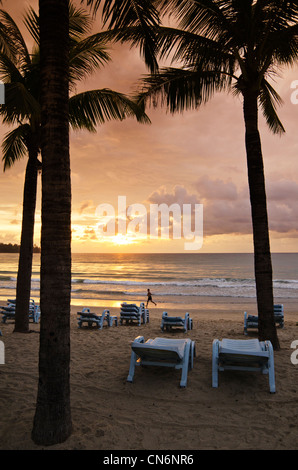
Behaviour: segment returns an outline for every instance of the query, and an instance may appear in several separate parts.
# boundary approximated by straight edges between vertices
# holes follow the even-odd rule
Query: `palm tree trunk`
[[[38,169],[37,150],[33,147],[29,148],[29,156],[27,164],[24,188],[23,203],[22,229],[21,236],[20,250],[18,270],[16,294],[16,302],[15,325],[14,332],[20,332],[25,333],[29,332],[29,306],[31,287],[32,261],[33,253],[34,226],[36,202],[37,182]]]
[[[69,148],[68,100],[68,57],[69,53],[68,34],[68,0],[40,0],[40,42],[41,66],[42,144],[41,148],[43,169],[42,176],[42,222],[41,245],[41,294],[40,298],[41,314],[39,365],[39,379],[37,401],[32,434],[33,442],[42,445],[50,445],[65,441],[72,431],[70,400],[70,303],[71,277],[71,227],[70,223],[71,205],[71,194]]]
[[[258,129],[258,93],[250,90],[243,91],[244,101],[244,116],[246,133],[245,136],[249,185],[253,231],[254,255],[256,290],[258,310],[259,340],[270,340],[274,349],[279,349],[279,344],[274,319],[274,308],[272,274],[272,268],[270,248],[268,218],[262,151],[260,137]]]

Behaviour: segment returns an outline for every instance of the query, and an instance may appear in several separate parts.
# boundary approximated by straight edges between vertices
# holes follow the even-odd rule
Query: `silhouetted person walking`
[[[149,288],[148,290],[147,288],[147,298],[148,296],[146,307],[147,308],[149,302],[151,302],[155,304],[153,305],[157,305],[152,299],[152,295]]]

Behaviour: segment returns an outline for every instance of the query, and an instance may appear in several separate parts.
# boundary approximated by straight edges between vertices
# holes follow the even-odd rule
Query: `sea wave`
[[[148,286],[161,287],[193,287],[227,288],[248,288],[255,287],[255,279],[221,278],[200,278],[202,279],[179,281],[174,280],[172,281],[139,281],[117,280],[111,280],[107,279],[103,280],[97,279],[75,279],[72,281],[74,284],[101,285],[128,286],[128,287],[137,286],[147,288]],[[282,288],[298,289],[298,280],[273,280],[273,287]]]
[[[128,290],[133,287],[138,287],[146,289],[149,287],[162,288],[162,287],[174,289],[187,288],[203,288],[205,287],[217,289],[228,288],[232,290],[242,288],[255,288],[255,280],[247,278],[206,278],[177,281],[177,280],[166,281],[160,280],[159,281],[149,280],[145,281],[141,280],[134,281],[126,280],[96,279],[89,278],[85,279],[73,279],[72,282],[73,286],[81,286],[77,289],[71,289],[74,291],[72,292],[87,291],[88,287],[86,286],[111,286],[120,287],[127,286]],[[287,289],[298,290],[298,280],[288,279],[277,279],[273,281],[273,287],[280,289]],[[0,283],[12,282],[16,282],[17,278],[13,276],[0,275]],[[32,290],[38,290],[40,282],[39,278],[32,278]],[[113,293],[117,293],[118,291],[109,288],[109,292]],[[10,288],[5,284],[0,287]],[[134,293],[128,292],[129,296]],[[183,295],[183,293],[178,294],[176,295]]]

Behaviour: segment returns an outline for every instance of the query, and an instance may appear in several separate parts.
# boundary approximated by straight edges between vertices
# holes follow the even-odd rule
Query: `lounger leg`
[[[189,314],[187,313],[185,314],[184,325],[184,332],[187,332],[187,330],[189,327]]]
[[[192,340],[191,345],[190,357],[189,366],[190,370],[193,369],[193,365],[195,354],[195,342],[193,341]]]
[[[190,353],[191,342],[189,341],[188,341],[185,347],[183,363],[182,368],[182,373],[181,377],[180,386],[182,388],[186,387],[187,383],[188,367],[189,367]]]
[[[137,356],[132,350],[131,354],[131,358],[130,363],[129,373],[127,378],[127,382],[131,382],[132,384],[133,380],[135,371],[135,365],[137,360]]]
[[[244,335],[248,335],[247,328],[247,312],[244,312]]]
[[[212,387],[217,388],[218,386],[218,361],[219,357],[218,356],[219,346],[219,342],[216,338],[213,342],[212,349]]]
[[[270,393],[275,393],[276,391],[275,384],[275,380],[274,361],[274,357],[273,348],[271,342],[267,341],[266,344],[269,350],[269,358],[268,362],[269,376],[269,385]]]
[[[133,351],[131,352],[131,356],[129,372],[127,379],[127,382],[133,382],[134,375],[136,362],[137,362],[137,356],[135,352]],[[140,343],[144,343],[144,338],[143,336],[139,336],[134,340]]]

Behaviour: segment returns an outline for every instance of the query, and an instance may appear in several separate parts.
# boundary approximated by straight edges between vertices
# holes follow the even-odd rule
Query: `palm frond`
[[[281,134],[285,132],[285,130],[277,114],[276,109],[277,105],[282,105],[282,99],[269,83],[264,79],[262,85],[259,97],[259,101],[265,118],[268,125],[271,131],[276,134]]]
[[[4,53],[0,53],[0,76],[2,81],[6,83],[10,83],[14,81],[18,81],[21,82],[23,81],[23,77],[19,68],[11,56]]]
[[[88,33],[91,29],[93,21],[89,14],[85,10],[81,8],[77,8],[73,3],[74,2],[69,1],[69,32],[70,38],[77,39],[77,40],[81,38]],[[24,23],[27,29],[31,35],[35,42],[35,43],[39,45],[40,34],[39,29],[39,17],[33,8],[34,7],[29,6],[24,16]]]
[[[161,27],[158,29],[157,40],[157,49],[161,59],[168,58],[173,50],[172,59],[172,63],[177,61],[182,62],[184,66],[188,67],[195,64],[199,64],[200,63],[203,68],[203,64],[208,67],[220,67],[225,70],[226,73],[233,74],[235,70],[236,60],[234,55],[221,43],[191,32],[179,29],[166,27]]]
[[[16,56],[17,50],[4,24],[0,21],[0,53],[2,53],[6,55],[10,58],[12,59]]]
[[[69,59],[70,79],[71,83],[80,80],[88,75],[92,74],[95,70],[106,63],[110,60],[110,56],[106,48],[106,38],[103,34],[99,33],[78,41],[72,39],[70,43],[70,55]]]
[[[23,83],[17,82],[12,83],[5,84],[5,105],[2,106],[0,112],[3,118],[3,123],[12,124],[19,123],[20,121],[33,119],[33,117],[36,122],[40,121],[40,105],[39,103],[30,92]]]
[[[4,171],[12,166],[16,161],[21,159],[27,154],[28,150],[27,146],[26,141],[31,131],[29,124],[22,124],[11,131],[5,135],[2,143],[2,147],[3,155],[2,160],[4,164]]]
[[[96,132],[96,126],[110,120],[122,120],[128,117],[135,117],[140,123],[149,123],[150,121],[143,108],[134,101],[122,94],[108,89],[103,89],[101,90],[93,90],[77,94],[70,98],[69,103],[69,109],[70,123],[73,129],[86,129],[92,132]]]
[[[276,32],[270,36],[270,44],[269,46],[272,51],[272,56],[273,60],[280,64],[290,65],[290,66],[294,65],[297,61],[298,57],[298,24],[296,24],[291,26],[287,27],[280,31]]]
[[[124,29],[138,26],[139,30],[139,41],[141,53],[144,59],[146,64],[152,72],[156,71],[158,68],[155,51],[155,34],[154,29],[159,23],[159,15],[152,0],[87,0],[87,5],[91,5],[96,13],[98,9],[102,6],[102,16],[104,24],[108,26],[108,29]]]
[[[91,16],[82,8],[78,8],[73,2],[69,1],[69,32],[70,38],[77,38],[77,39],[81,38],[90,32],[93,22]]]
[[[216,91],[220,91],[228,87],[230,82],[229,77],[222,74],[220,70],[196,70],[180,69],[170,67],[162,69],[158,74],[145,77],[142,81],[144,87],[138,97],[139,102],[149,103],[157,107],[157,104],[166,105],[170,112],[174,113],[189,109],[194,109],[207,102],[213,96]]]
[[[1,9],[0,12],[0,22],[3,26],[7,36],[7,42],[10,46],[11,50],[16,54],[14,55],[15,59],[28,66],[30,65],[30,55],[25,41],[18,27],[10,15],[5,11]]]
[[[35,43],[39,45],[40,38],[39,25],[39,17],[37,13],[35,11],[32,6],[29,6],[24,16],[24,23],[28,31],[35,42]]]

